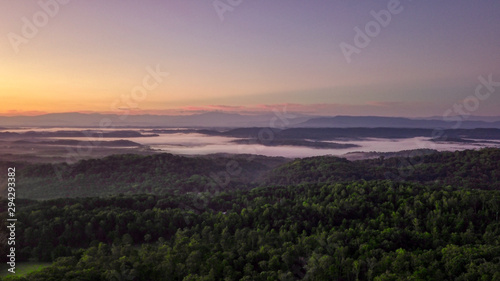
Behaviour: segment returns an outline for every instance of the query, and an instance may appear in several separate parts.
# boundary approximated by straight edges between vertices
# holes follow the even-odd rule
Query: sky
[[[313,115],[366,115],[419,117],[467,114],[485,116],[499,115],[500,99],[500,0],[473,1],[457,0],[427,1],[395,0],[384,1],[282,0],[269,1],[261,0],[173,0],[169,1],[151,0],[64,0],[16,1],[0,0],[0,101],[0,115],[29,115],[64,112],[118,112],[126,108],[138,114],[183,114],[203,111],[266,112],[278,107]],[[490,80],[489,87],[479,86]],[[480,87],[480,98],[475,92]]]

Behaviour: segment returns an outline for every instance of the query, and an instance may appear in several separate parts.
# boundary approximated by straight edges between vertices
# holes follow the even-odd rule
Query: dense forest
[[[72,165],[64,164],[16,164],[19,171],[18,179],[19,183],[18,197],[29,199],[51,199],[63,197],[86,197],[143,193],[161,195],[168,194],[205,191],[209,189],[250,189],[258,186],[271,185],[294,185],[302,183],[333,183],[357,180],[381,180],[388,179],[399,182],[408,181],[434,185],[450,185],[460,187],[484,189],[500,189],[500,149],[493,149],[472,150],[429,154],[425,149],[408,152],[408,157],[398,157],[351,161],[342,158],[327,156],[298,159],[293,162],[284,158],[249,155],[232,156],[192,157],[185,157],[168,154],[161,154],[145,156],[137,155],[115,155],[100,159],[84,160]],[[0,162],[0,167],[8,165]]]
[[[470,188],[489,189],[500,189],[500,149],[491,148],[478,151],[472,150],[428,154],[418,151],[409,154],[414,157],[396,157],[386,159],[382,157],[375,159],[356,161],[351,161],[341,158],[325,156],[299,159],[279,167],[270,172],[266,180],[266,184],[281,184],[286,185],[304,183],[323,183],[321,182],[332,183],[345,180],[364,180],[387,179],[398,181],[411,181],[435,185],[450,185]]]
[[[44,164],[10,163],[18,168],[18,179],[19,187],[17,197],[31,199],[48,199],[64,197],[81,197],[114,195],[119,193],[130,194],[146,193],[162,195],[167,194],[203,191],[216,188],[241,189],[255,187],[257,183],[267,172],[289,160],[279,157],[266,157],[253,155],[185,157],[168,154],[157,154],[148,156],[129,154],[125,155],[115,155],[100,159],[83,160],[72,165],[64,164]],[[0,167],[7,167],[7,163],[0,163]]]
[[[229,184],[223,189],[192,189],[188,180],[194,175],[210,177],[210,173],[224,169],[224,157],[191,158],[170,155],[140,156],[125,155],[80,162],[63,170],[60,183],[81,185],[91,176],[101,184],[113,182],[117,192],[93,196],[95,189],[79,189],[69,196],[86,196],[82,198],[63,198],[40,201],[17,199],[18,206],[16,231],[18,261],[49,261],[53,265],[24,277],[8,276],[5,280],[355,280],[500,280],[500,209],[499,172],[500,149],[483,149],[478,151],[446,152],[407,158],[394,158],[353,161],[332,157],[314,157],[279,164],[281,159],[247,161],[243,158],[236,161],[241,169],[234,185]],[[40,194],[56,175],[51,167],[44,165],[24,165],[21,170],[32,183],[38,180]],[[146,174],[155,185],[151,190],[139,188],[125,192],[118,187],[122,184],[137,184],[146,179],[133,178]],[[6,200],[0,204],[1,220],[6,221]],[[0,243],[6,243],[6,233],[1,232]],[[259,173],[259,179],[251,179],[252,170]],[[158,183],[162,175],[167,175],[172,178]],[[148,171],[153,166],[160,170]],[[92,185],[89,179],[86,188]]]

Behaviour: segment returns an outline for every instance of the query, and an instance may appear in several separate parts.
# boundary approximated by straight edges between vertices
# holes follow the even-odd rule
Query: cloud
[[[367,107],[368,106],[383,107],[392,107],[401,106],[406,104],[408,103],[398,102],[385,102],[373,101],[370,101],[366,102]]]

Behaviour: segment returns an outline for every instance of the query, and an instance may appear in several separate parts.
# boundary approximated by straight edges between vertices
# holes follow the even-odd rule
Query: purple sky
[[[0,114],[17,114],[43,112],[87,111],[110,112],[119,107],[135,108],[139,112],[166,113],[197,108],[197,110],[229,107],[256,110],[287,104],[296,111],[320,114],[423,116],[442,115],[450,109],[459,114],[455,109],[465,102],[467,115],[497,115],[500,107],[500,86],[486,98],[488,89],[483,86],[483,99],[473,97],[481,76],[500,82],[500,1],[356,1],[242,0],[240,5],[226,6],[239,1],[222,0],[218,2],[193,0],[152,1],[108,0],[73,1],[58,5],[58,10],[32,34],[23,34],[24,18],[31,22],[43,20],[43,8],[35,1],[1,1],[0,6],[0,32],[4,35],[0,50],[3,60],[0,66],[0,97],[4,102]],[[394,9],[387,26],[381,26],[363,47],[355,44],[356,26],[362,30],[374,20],[372,11],[388,10],[388,5]],[[146,67],[155,68],[159,65],[160,70],[170,73],[138,99],[134,99],[132,93],[149,74]],[[352,46],[358,50],[346,58],[340,44]],[[230,10],[218,13],[213,3],[219,3]]]

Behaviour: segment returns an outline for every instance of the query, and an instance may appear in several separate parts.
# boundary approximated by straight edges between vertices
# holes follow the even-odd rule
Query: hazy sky
[[[170,113],[197,110],[265,111],[288,104],[289,109],[316,114],[327,114],[421,116],[441,115],[456,104],[468,103],[468,113],[476,115],[499,115],[500,101],[500,86],[486,99],[471,98],[479,84],[478,76],[500,82],[500,0],[391,1],[277,0],[273,1],[257,0],[171,0],[167,1],[153,0],[64,0],[18,1],[0,0],[1,61],[0,68],[0,114],[32,114],[38,112],[110,112],[129,107],[135,108],[137,112]],[[373,11],[389,10],[390,21],[382,16],[384,26],[374,22]],[[366,34],[367,23],[370,42],[355,43],[356,26]],[[341,47],[349,46],[350,51],[356,50],[347,59]],[[157,84],[150,71],[157,69],[161,72]],[[483,86],[483,98],[488,90]],[[40,3],[48,3],[45,8]]]

